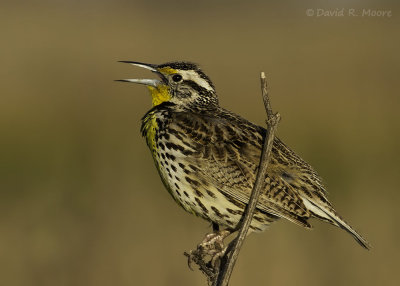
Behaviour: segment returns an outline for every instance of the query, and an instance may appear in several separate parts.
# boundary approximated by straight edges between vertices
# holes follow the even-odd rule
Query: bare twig
[[[200,270],[207,276],[209,284],[216,286],[227,286],[228,284],[235,264],[251,223],[256,207],[259,196],[264,185],[264,181],[271,151],[273,145],[274,137],[280,117],[279,113],[273,114],[269,99],[265,75],[262,71],[261,76],[261,83],[262,95],[267,115],[267,128],[266,137],[263,146],[257,174],[249,202],[242,217],[238,235],[229,245],[227,249],[223,250],[223,240],[226,236],[222,235],[223,232],[215,232],[206,236],[213,239],[206,239],[198,245],[196,250],[193,250],[188,253],[184,253],[188,258],[189,267],[191,268],[191,263],[194,262],[198,265]],[[219,255],[214,255],[219,252]]]
[[[238,235],[232,242],[221,262],[220,270],[218,274],[218,278],[214,281],[213,285],[218,286],[227,286],[228,284],[235,264],[251,223],[258,199],[262,189],[270,156],[277,127],[280,117],[280,113],[273,114],[271,107],[267,88],[267,84],[264,72],[261,72],[261,83],[262,95],[267,115],[267,132],[262,151],[257,175],[250,199],[245,211],[242,221],[243,221],[239,231]]]

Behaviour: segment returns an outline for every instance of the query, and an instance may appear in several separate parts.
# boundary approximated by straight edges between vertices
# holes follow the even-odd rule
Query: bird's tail
[[[303,201],[305,205],[312,213],[316,217],[320,219],[328,222],[334,225],[343,229],[352,235],[355,240],[363,247],[368,250],[372,248],[368,241],[364,238],[352,227],[334,210],[331,206],[324,203],[318,204],[314,202],[307,198],[303,197]]]

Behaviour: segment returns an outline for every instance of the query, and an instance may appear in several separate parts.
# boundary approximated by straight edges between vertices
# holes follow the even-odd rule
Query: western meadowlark
[[[231,231],[237,229],[254,184],[264,138],[266,137],[266,130],[231,112],[220,107],[214,85],[206,74],[195,64],[188,62],[170,62],[159,65],[128,61],[122,61],[151,71],[157,74],[161,79],[125,79],[121,81],[147,85],[152,97],[152,107],[142,118],[141,131],[146,140],[163,183],[176,202],[187,211],[212,222],[215,229],[223,227]],[[336,211],[328,200],[326,191],[320,178],[313,168],[290,149],[280,139],[275,138],[264,184],[249,231],[263,231],[272,222],[280,218],[284,218],[306,228],[310,228],[309,219],[313,217],[328,222],[349,232],[362,247],[369,249],[369,243],[347,223]]]

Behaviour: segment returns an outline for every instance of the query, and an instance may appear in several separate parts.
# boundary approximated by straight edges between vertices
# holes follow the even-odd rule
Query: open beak
[[[123,79],[119,80],[115,80],[118,81],[125,82],[129,82],[147,85],[147,86],[151,86],[156,87],[161,84],[161,81],[157,79]],[[143,63],[139,62],[129,61],[119,61],[119,62],[131,64],[133,65],[147,69],[151,71],[159,74],[158,71],[156,67],[156,65]]]

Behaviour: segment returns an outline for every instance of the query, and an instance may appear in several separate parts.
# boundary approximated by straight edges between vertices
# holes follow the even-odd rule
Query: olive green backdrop
[[[152,77],[151,73],[116,61],[129,60],[157,63],[173,60],[190,60],[200,64],[216,85],[221,105],[259,124],[263,124],[265,114],[259,88],[259,71],[266,71],[273,107],[284,117],[278,129],[279,137],[316,168],[325,180],[332,201],[342,215],[369,239],[374,248],[368,252],[363,249],[345,232],[326,224],[313,221],[315,228],[309,231],[282,220],[263,233],[251,235],[246,241],[232,277],[232,285],[398,285],[399,255],[399,134],[400,10],[395,1],[201,1],[7,1],[0,3],[0,280],[2,285],[85,285],[205,285],[205,280],[199,271],[189,271],[183,252],[194,247],[210,229],[208,223],[186,213],[175,204],[163,187],[146,146],[139,133],[141,116],[150,108],[150,99],[145,87],[112,81],[119,78]],[[391,16],[361,16],[362,9],[390,10]],[[337,15],[318,17],[319,8]],[[355,9],[358,16],[348,15],[348,9]]]

